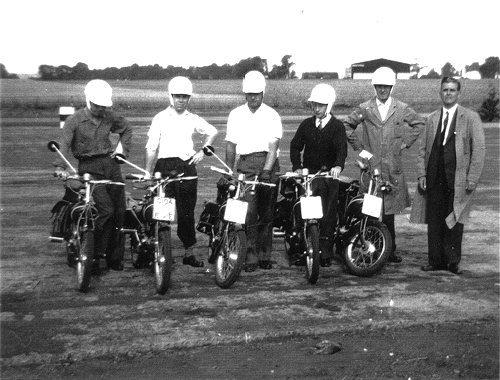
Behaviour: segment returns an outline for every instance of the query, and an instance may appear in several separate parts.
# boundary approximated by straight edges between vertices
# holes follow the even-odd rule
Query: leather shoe
[[[193,267],[202,267],[204,266],[204,262],[202,261],[198,261],[194,255],[189,256],[185,257],[184,256],[182,263],[185,265],[189,265]]]
[[[460,270],[458,264],[449,264],[448,269],[450,272],[455,274],[458,275],[462,274],[463,272],[464,271]]]
[[[258,264],[256,263],[252,264],[246,264],[245,267],[245,272],[253,272],[257,270],[258,266]]]
[[[425,265],[427,266],[423,266],[422,265],[421,270],[426,272],[429,271],[436,271],[441,269],[435,267],[431,265]]]
[[[393,253],[389,256],[388,261],[388,262],[397,263],[401,263],[402,261],[402,257]]]
[[[267,270],[272,269],[272,265],[271,261],[267,260],[260,260],[258,264],[261,269],[263,269]]]
[[[330,258],[325,258],[327,259],[320,259],[320,263],[321,267],[330,267],[332,265],[331,260]]]
[[[112,263],[111,262],[110,269],[117,271],[121,271],[125,268],[124,267],[121,261],[116,261]]]

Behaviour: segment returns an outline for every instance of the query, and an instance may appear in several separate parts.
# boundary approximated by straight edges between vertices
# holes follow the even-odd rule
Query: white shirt
[[[450,126],[458,106],[458,104],[455,104],[454,106],[449,109],[447,109],[443,107],[442,109],[442,113],[443,117],[442,118],[442,122],[441,131],[443,131],[445,127],[446,128],[443,143],[444,146],[447,140],[450,128],[448,127]],[[444,121],[446,117],[446,112],[448,112],[449,113],[448,118],[448,125],[446,126],[444,125]]]
[[[282,138],[282,123],[279,115],[275,110],[263,103],[253,114],[249,109],[247,103],[232,110],[229,115],[227,125],[226,141],[236,144],[236,153],[245,155],[257,152],[269,151],[269,142]]]
[[[383,103],[377,98],[376,97],[376,101],[379,113],[380,113],[381,119],[383,121],[386,119],[387,115],[388,112],[392,102],[392,97],[389,97],[385,103]]]
[[[216,128],[199,116],[187,111],[179,115],[171,106],[154,116],[148,134],[148,140],[146,145],[146,149],[156,151],[158,148],[158,159],[163,158],[170,158],[177,157],[183,160],[187,160],[195,154],[193,140],[192,136],[194,132],[203,135],[211,135],[217,132]]]

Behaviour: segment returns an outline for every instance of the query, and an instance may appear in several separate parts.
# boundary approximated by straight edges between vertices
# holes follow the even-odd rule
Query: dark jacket
[[[60,147],[60,151],[65,155],[71,150],[73,156],[79,160],[95,156],[104,155],[113,153],[115,148],[110,141],[110,133],[117,133],[123,148],[123,153],[127,158],[131,147],[132,133],[132,129],[125,118],[117,116],[111,112],[107,112],[104,118],[99,121],[92,117],[88,109],[84,108],[76,112],[66,119],[59,141]],[[54,162],[54,166],[66,168],[66,164],[59,158]]]
[[[315,116],[303,120],[299,126],[293,139],[290,144],[290,155],[293,171],[305,167],[312,173],[319,171],[324,165],[328,170],[337,165],[343,169],[347,155],[347,139],[344,126],[342,122],[332,116],[328,123],[320,130],[315,123]],[[303,158],[301,161],[301,153],[303,150]]]

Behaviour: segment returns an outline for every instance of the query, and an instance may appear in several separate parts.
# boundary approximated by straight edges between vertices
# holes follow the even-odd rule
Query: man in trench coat
[[[344,122],[347,132],[348,141],[355,151],[368,150],[373,156],[370,161],[373,167],[380,170],[383,180],[388,181],[393,185],[392,191],[383,194],[383,212],[382,221],[388,227],[393,243],[389,261],[398,263],[402,261],[402,257],[395,253],[396,249],[394,215],[401,212],[411,204],[402,164],[402,150],[411,146],[419,136],[424,127],[424,120],[411,108],[406,104],[392,97],[391,92],[396,82],[396,75],[389,67],[381,67],[374,72],[372,82],[377,96],[360,105]],[[362,126],[361,139],[355,130],[360,123]]]
[[[417,161],[418,187],[415,196],[410,221],[416,223],[428,223],[428,254],[429,264],[421,268],[425,271],[446,270],[456,274],[462,273],[459,268],[463,230],[463,224],[468,216],[471,200],[483,168],[485,153],[484,133],[481,121],[477,113],[458,105],[461,86],[459,80],[445,76],[441,82],[440,94],[443,104],[442,108],[429,115],[425,132],[422,136]]]

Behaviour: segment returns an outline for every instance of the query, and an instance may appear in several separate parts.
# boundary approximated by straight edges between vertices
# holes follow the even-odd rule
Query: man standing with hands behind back
[[[477,113],[463,107],[458,104],[461,87],[459,80],[449,77],[444,77],[441,82],[440,96],[444,107],[428,116],[425,133],[422,137],[421,144],[417,158],[418,188],[415,195],[411,218],[412,223],[428,223],[428,254],[429,264],[420,268],[424,271],[447,270],[455,274],[461,274],[459,267],[461,256],[461,245],[463,233],[463,224],[467,218],[471,199],[483,169],[485,150],[484,134],[481,121]]]

